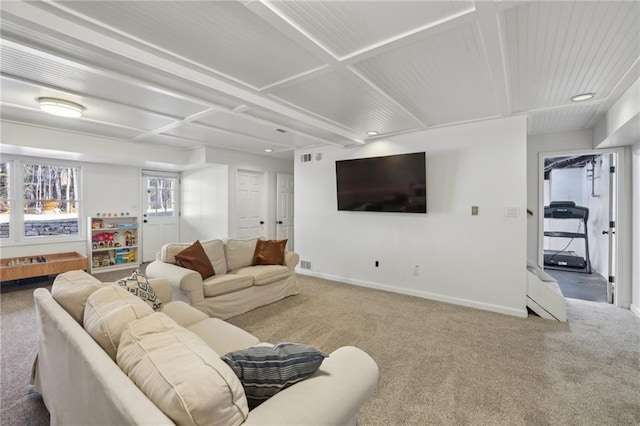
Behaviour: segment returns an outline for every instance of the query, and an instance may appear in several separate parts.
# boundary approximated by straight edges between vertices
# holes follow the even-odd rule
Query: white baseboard
[[[640,306],[633,304],[631,304],[630,307],[631,312],[633,312],[636,316],[640,318]]]
[[[300,274],[358,286],[418,297],[431,300],[488,311],[524,318],[528,317],[528,313],[526,309],[522,310],[496,305],[465,299],[427,292],[403,288],[365,281],[346,278],[307,270],[296,269],[296,273]]]

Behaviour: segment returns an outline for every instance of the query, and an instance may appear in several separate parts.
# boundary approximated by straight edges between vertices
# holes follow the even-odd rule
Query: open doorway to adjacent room
[[[615,251],[616,183],[615,169],[617,158],[617,153],[596,153],[594,151],[576,154],[544,157],[544,182],[543,186],[544,206],[543,247],[543,269],[556,279],[565,297],[604,303],[614,303],[615,286],[614,281]]]

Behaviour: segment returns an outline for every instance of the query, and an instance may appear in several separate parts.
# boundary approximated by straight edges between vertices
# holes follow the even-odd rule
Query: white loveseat
[[[173,243],[165,244],[157,255],[155,260],[148,265],[145,272],[149,278],[166,278],[174,288],[173,299],[185,301],[210,316],[222,319],[226,319],[299,293],[299,288],[296,283],[295,268],[299,261],[299,255],[294,252],[285,252],[283,265],[253,265],[254,255],[258,239],[233,239],[200,241],[203,248],[215,271],[215,275],[205,279],[197,272],[178,265],[175,256],[192,243]]]
[[[111,424],[146,425],[182,424],[219,425],[356,425],[359,409],[376,388],[378,377],[378,366],[366,353],[354,347],[342,347],[331,353],[312,376],[281,391],[253,410],[248,410],[242,385],[229,366],[219,358],[225,353],[261,344],[258,338],[219,319],[212,318],[180,301],[170,301],[170,286],[165,280],[150,281],[163,305],[160,312],[147,312],[150,306],[119,286],[101,282],[81,270],[58,275],[51,293],[42,287],[34,292],[38,334],[38,357],[34,367],[34,389],[40,393],[51,415],[51,424],[77,424],[88,425]]]

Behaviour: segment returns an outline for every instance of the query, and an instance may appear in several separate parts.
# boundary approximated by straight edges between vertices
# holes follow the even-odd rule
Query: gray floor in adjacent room
[[[607,303],[607,281],[599,274],[595,272],[589,274],[577,272],[557,270],[553,269],[545,268],[545,271],[556,279],[560,287],[564,297],[596,302]]]

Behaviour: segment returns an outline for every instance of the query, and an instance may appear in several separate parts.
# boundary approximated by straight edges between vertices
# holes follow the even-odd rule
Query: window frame
[[[81,163],[70,161],[32,157],[10,156],[3,155],[0,161],[8,163],[9,167],[9,196],[8,201],[12,207],[9,223],[10,229],[10,237],[6,239],[0,239],[0,247],[21,246],[84,242],[86,235],[86,226],[84,218],[85,205],[84,198],[84,168]],[[47,166],[72,167],[78,169],[78,194],[74,200],[77,206],[78,234],[25,237],[25,229],[25,215],[23,207],[26,201],[24,195],[24,164],[33,164]]]

